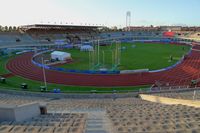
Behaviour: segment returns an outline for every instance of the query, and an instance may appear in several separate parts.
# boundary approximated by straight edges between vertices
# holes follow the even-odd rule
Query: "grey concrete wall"
[[[0,89],[0,93],[12,95],[27,96],[31,97],[31,96],[35,97],[52,98],[58,98],[75,99],[102,99],[108,98],[106,99],[121,98],[125,98],[138,96],[138,94],[151,94],[160,93],[173,92],[177,92],[190,91],[199,90],[200,88],[175,88],[169,89],[169,88],[167,89],[160,90],[154,91],[140,91],[132,92],[111,94],[112,93],[106,94],[91,94],[93,93],[85,94],[81,94],[59,93],[60,94],[50,93],[35,92],[23,91],[19,91],[4,89]]]
[[[32,103],[34,104],[30,104],[19,106],[16,108],[15,108],[14,112],[15,116],[15,120],[18,121],[22,121],[33,118],[34,117],[38,116],[40,115],[40,111],[39,104],[37,103]]]
[[[139,92],[120,93],[115,93],[117,94],[112,93],[106,94],[99,94],[89,93],[85,94],[71,93],[49,93],[35,92],[23,91],[19,91],[4,89],[0,89],[0,93],[8,94],[13,95],[28,96],[48,98],[61,98],[78,99],[100,99],[104,98],[102,99],[109,98],[107,99],[118,98],[125,98],[130,97],[137,96]]]
[[[13,121],[14,116],[15,118],[14,109],[11,107],[7,107],[0,105],[0,121]]]
[[[22,106],[10,105],[0,105],[0,121],[22,121],[27,120],[40,115],[40,112],[39,103],[30,103],[32,104],[20,105]]]

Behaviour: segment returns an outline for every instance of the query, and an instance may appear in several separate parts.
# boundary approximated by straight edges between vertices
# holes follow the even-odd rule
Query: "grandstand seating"
[[[38,41],[40,40],[36,40],[31,37],[27,34],[15,33],[0,33],[0,48],[18,47],[20,46],[21,48],[21,46],[24,47],[33,46],[31,45],[36,46],[40,44],[43,45]]]
[[[200,33],[197,31],[181,31],[183,32],[178,32],[177,35],[178,38],[187,39],[196,40],[194,41],[199,41],[200,39]]]
[[[97,32],[95,31],[85,31],[83,30],[73,31],[74,30],[63,33],[61,31],[57,32],[55,30],[54,32],[52,31],[45,33],[41,31],[41,34],[39,31],[37,32],[34,31],[27,34],[28,33],[0,33],[0,45],[5,44],[5,43],[11,45],[24,44],[25,42],[28,46],[29,43],[48,43],[53,42],[56,40],[66,40],[66,42],[74,41],[72,42],[75,43],[80,43],[77,39],[76,42],[73,38],[77,37],[83,41],[86,41],[99,38],[102,39],[115,38],[119,37],[132,36],[148,37],[146,36],[153,37],[163,37],[160,35],[162,35],[161,33],[153,32],[112,32],[97,34]],[[20,39],[20,42],[17,42],[16,44],[16,39]],[[71,39],[71,40],[68,39],[72,38]]]
[[[30,42],[34,42],[35,40],[30,37],[30,36],[26,34],[14,33],[0,33],[0,42],[3,43],[7,42],[8,43],[16,43],[16,40],[19,39],[20,39],[20,42],[26,42],[26,43]]]
[[[118,132],[146,132],[159,133],[164,131],[165,132],[189,132],[191,129],[190,125],[191,126],[198,128],[195,130],[199,131],[198,123],[195,119],[195,112],[193,115],[192,111],[196,112],[199,109],[194,109],[182,106],[171,106],[155,104],[149,104],[144,102],[142,103],[134,106],[136,107],[134,108],[129,109],[127,105],[123,105],[124,107],[113,108],[112,110],[108,111],[115,127],[117,128]],[[193,124],[196,123],[197,125]],[[189,120],[192,119],[191,121]]]
[[[26,96],[28,97],[24,96],[12,95],[3,94],[0,94],[0,104],[6,105],[6,104],[10,105],[8,104],[15,105],[19,105],[28,103],[37,102],[42,102],[46,100],[48,100],[40,97],[34,97]]]
[[[99,35],[101,39],[105,39],[110,38],[127,37],[127,36],[130,37],[134,37],[132,36],[137,37],[141,37],[139,38],[146,37],[154,38],[157,37],[162,37],[162,32],[156,32],[158,31],[154,32],[145,32],[139,31],[135,31],[133,32],[112,32],[102,33]]]
[[[200,133],[200,123],[199,125],[200,117],[200,109],[181,105],[165,105],[144,101],[138,98],[132,98],[110,99],[54,99],[30,96],[17,96],[6,94],[0,94],[1,99],[7,99],[0,103],[10,103],[8,104],[16,103],[20,104],[34,101],[45,101],[47,104],[48,113],[32,119],[21,122],[12,122],[8,121],[0,122],[0,132],[5,133],[58,133],[86,133],[87,128],[87,120],[88,122],[87,116],[91,111],[96,110],[101,110],[106,112],[106,117],[108,118],[106,122],[112,129],[113,133]],[[17,102],[15,101],[17,98]]]
[[[76,114],[71,113],[57,114],[50,114],[49,112],[49,114],[38,116],[40,117],[33,118],[29,120],[21,122],[4,122],[0,123],[0,132],[3,133],[84,133],[85,127],[86,114],[80,114],[76,113]]]
[[[63,40],[67,43],[80,44],[78,43],[95,39],[104,39],[117,38],[130,37],[134,37],[135,40],[141,40],[148,39],[146,40],[156,39],[160,39],[164,36],[162,36],[162,32],[158,31],[144,31],[124,32],[108,32],[98,33],[97,31],[93,30],[77,30],[57,31],[53,31],[55,30],[50,31],[46,31],[46,32],[38,30],[39,31],[32,31],[25,33],[0,33],[0,45],[14,45],[18,46],[24,44],[28,45],[33,44],[53,43],[57,40]],[[177,33],[177,37],[185,39],[190,38],[199,38],[199,33],[197,32],[188,32],[188,34],[186,35],[181,33]],[[21,40],[17,42],[16,41],[17,39]]]
[[[19,122],[9,121],[4,121],[0,122],[0,133],[39,133],[37,132],[46,133],[65,133],[63,132],[72,133],[83,133],[84,131],[85,123],[87,116],[86,114],[76,113],[65,113],[59,114],[61,113],[57,113],[51,114],[53,113],[49,113],[45,115],[44,115],[24,121]],[[37,102],[45,102],[49,100],[50,99],[40,97],[28,96],[13,95],[5,94],[0,94],[0,104],[7,105],[20,105],[28,103]]]
[[[200,109],[196,108],[179,105],[174,105],[172,106],[168,105],[164,105],[143,101],[139,99],[133,98],[126,99],[119,99],[113,100],[107,99],[99,100],[101,99],[95,100],[91,100],[87,99],[83,100],[76,100],[72,99],[67,101],[63,99],[52,102],[47,105],[52,109],[56,109],[61,111],[68,110],[81,110],[81,109],[85,110],[94,108],[98,108],[105,109],[114,129],[116,133],[169,133],[175,133],[173,132],[182,133],[193,133],[193,132],[197,133],[200,131],[199,118],[199,113]]]

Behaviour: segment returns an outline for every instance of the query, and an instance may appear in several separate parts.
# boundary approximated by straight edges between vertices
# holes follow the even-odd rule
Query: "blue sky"
[[[199,6],[200,4],[200,0],[0,0],[1,5],[5,5],[0,7],[0,25],[19,25],[39,23],[52,23],[63,24],[67,23],[80,24],[103,24],[109,26],[116,26],[121,27],[125,26],[125,15],[127,11],[131,11],[132,15],[132,21],[131,25],[143,26],[154,25],[179,25],[200,26],[200,10]]]

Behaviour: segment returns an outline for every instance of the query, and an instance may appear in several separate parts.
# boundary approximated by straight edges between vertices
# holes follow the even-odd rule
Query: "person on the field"
[[[173,61],[173,57],[174,56],[170,55],[170,61]]]

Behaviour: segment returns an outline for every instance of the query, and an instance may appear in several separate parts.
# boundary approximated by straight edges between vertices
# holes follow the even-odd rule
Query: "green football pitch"
[[[182,57],[184,55],[189,51],[190,47],[188,46],[184,46],[167,44],[147,43],[122,43],[120,48],[125,48],[121,50],[121,59],[120,64],[118,67],[119,70],[130,70],[143,69],[156,70],[164,68],[171,66],[180,60]],[[67,50],[63,50],[71,54],[73,61],[72,63],[66,64],[59,66],[61,68],[80,70],[87,70],[91,69],[91,66],[89,66],[89,52],[80,52],[80,50],[76,49],[71,49]],[[112,53],[115,49],[115,45],[111,45],[107,46],[101,46],[100,48],[99,57],[100,67],[106,68],[108,69],[112,69],[113,63]],[[172,55],[173,60],[169,60]],[[104,55],[103,57],[103,53],[104,51]]]

